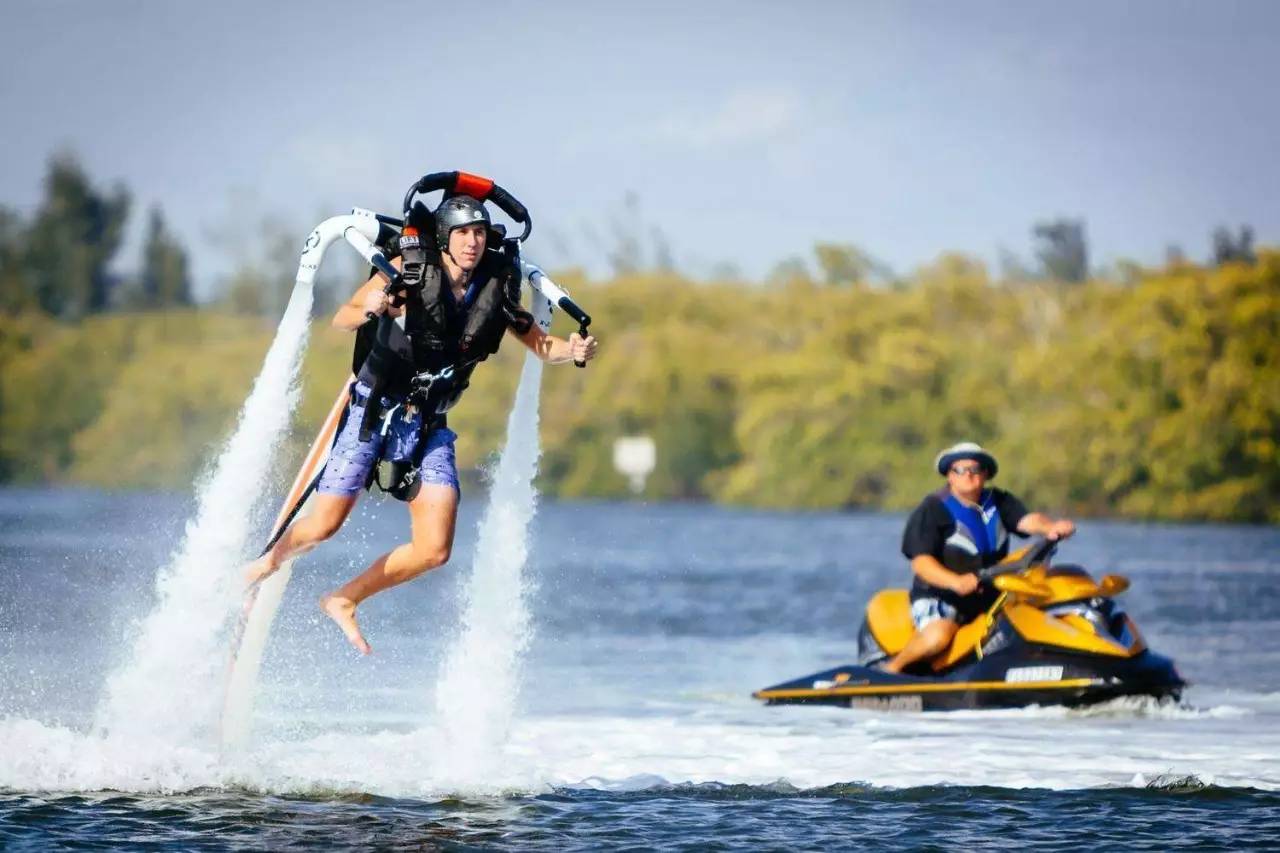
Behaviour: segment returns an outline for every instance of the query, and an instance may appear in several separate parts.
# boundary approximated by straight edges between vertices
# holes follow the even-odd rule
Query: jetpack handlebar
[[[412,185],[406,194],[403,208],[406,220],[411,210],[415,196],[441,190],[451,194],[467,194],[482,202],[490,201],[515,221],[523,225],[523,232],[517,239],[523,243],[530,235],[532,226],[531,217],[527,208],[506,190],[490,179],[460,171],[428,173]]]
[[[387,259],[378,246],[394,233],[391,227],[396,221],[370,211],[355,208],[352,215],[361,217],[363,221],[370,219],[377,225],[372,237],[359,230],[347,229],[343,234],[347,241],[387,281],[382,291],[389,294],[402,285],[402,274]],[[377,319],[373,312],[365,312],[366,318],[370,320]]]
[[[521,272],[532,288],[538,291],[553,305],[558,307],[580,324],[578,334],[584,338],[588,336],[588,328],[592,321],[590,316],[572,300],[568,293],[551,280],[541,268],[522,259],[520,262]],[[575,360],[575,365],[580,368],[585,367],[585,362]]]

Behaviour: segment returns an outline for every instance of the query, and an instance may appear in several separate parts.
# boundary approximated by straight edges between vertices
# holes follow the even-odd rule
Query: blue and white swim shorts
[[[350,403],[345,422],[335,441],[317,487],[317,492],[351,496],[366,488],[371,472],[391,445],[412,444],[421,425],[421,416],[406,418],[394,415],[384,421],[377,421],[368,441],[360,441],[359,434],[370,390],[364,383],[357,382],[353,388]],[[460,492],[455,453],[456,433],[441,426],[428,433],[420,467],[420,479],[423,484],[449,486]],[[382,397],[383,410],[390,410],[398,401],[392,398]]]
[[[941,619],[947,619],[952,621],[961,622],[959,611],[951,604],[936,597],[921,597],[911,600],[911,616],[917,630],[923,630],[929,623]]]

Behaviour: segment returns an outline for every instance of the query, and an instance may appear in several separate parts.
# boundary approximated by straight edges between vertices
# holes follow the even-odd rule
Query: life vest
[[[966,503],[944,488],[937,493],[955,522],[955,531],[949,536],[944,545],[942,562],[947,568],[959,573],[974,572],[998,562],[1008,551],[1009,536],[995,505],[992,490],[988,489],[982,492],[977,506]]]
[[[471,279],[463,304],[458,304],[449,287],[439,253],[429,246],[412,245],[412,251],[401,252],[396,245],[415,238],[407,234],[388,248],[388,256],[406,255],[406,280],[415,280],[402,294],[404,312],[397,319],[384,316],[365,323],[357,332],[351,367],[359,380],[373,389],[370,397],[375,400],[384,395],[405,398],[415,394],[415,402],[428,416],[441,415],[457,403],[476,365],[498,350],[508,325],[527,331],[529,315],[519,307],[520,276],[517,244],[493,230],[490,236],[497,245],[487,248]],[[420,268],[409,274],[409,257],[416,257]]]

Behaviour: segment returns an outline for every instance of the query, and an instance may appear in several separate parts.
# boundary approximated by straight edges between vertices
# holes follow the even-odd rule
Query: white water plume
[[[221,698],[223,669],[226,662],[225,629],[242,595],[239,564],[244,560],[254,507],[267,484],[271,460],[288,427],[298,396],[297,373],[307,342],[313,295],[311,285],[299,283],[294,290],[254,386],[240,413],[236,429],[198,491],[198,509],[172,559],[157,579],[157,602],[149,615],[137,626],[131,655],[108,679],[105,696],[97,711],[97,727],[112,737],[159,739],[178,745],[213,729]]]
[[[539,456],[538,399],[543,363],[527,354],[507,429],[507,442],[493,476],[488,506],[481,520],[472,573],[465,598],[462,630],[445,660],[437,690],[437,718],[441,738],[440,771],[461,782],[485,781],[496,767],[510,728],[519,687],[519,663],[531,637],[524,571],[527,554],[527,529],[535,510],[536,494],[533,484]]]

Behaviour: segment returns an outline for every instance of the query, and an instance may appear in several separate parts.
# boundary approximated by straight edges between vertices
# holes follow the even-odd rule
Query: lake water
[[[543,503],[534,519],[530,561],[532,631],[517,694],[488,698],[511,703],[514,721],[491,769],[479,780],[441,766],[436,716],[440,668],[456,633],[484,495],[467,494],[451,564],[369,601],[360,612],[374,655],[360,659],[314,603],[408,531],[401,505],[366,499],[340,536],[299,561],[264,662],[251,747],[227,754],[209,729],[178,745],[95,730],[109,674],[130,654],[132,633],[154,605],[156,572],[168,563],[194,509],[190,497],[69,490],[2,490],[0,506],[0,847],[42,849],[58,845],[190,849],[373,846],[385,848],[584,849],[832,849],[1024,845],[1066,850],[1086,845],[1156,850],[1280,845],[1280,530],[1084,521],[1060,557],[1133,579],[1123,601],[1153,648],[1173,657],[1192,684],[1180,706],[1134,700],[1082,711],[1051,709],[918,715],[805,707],[764,707],[749,697],[752,689],[852,660],[862,606],[873,591],[909,579],[898,550],[902,516],[884,514],[770,513],[689,505]]]

